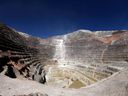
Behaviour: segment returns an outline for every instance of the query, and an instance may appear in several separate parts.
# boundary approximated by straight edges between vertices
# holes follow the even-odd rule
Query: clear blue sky
[[[44,38],[55,35],[69,33],[67,32],[72,32],[79,29],[98,30],[114,30],[118,29],[119,30],[124,29],[128,29],[128,0],[0,0],[0,21],[20,31],[21,31],[25,32],[34,36],[44,37]]]

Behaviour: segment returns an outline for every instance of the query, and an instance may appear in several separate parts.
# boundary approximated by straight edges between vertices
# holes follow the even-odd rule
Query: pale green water
[[[75,89],[80,88],[86,86],[85,84],[78,80],[74,81],[73,82],[69,87],[70,88],[77,88]]]

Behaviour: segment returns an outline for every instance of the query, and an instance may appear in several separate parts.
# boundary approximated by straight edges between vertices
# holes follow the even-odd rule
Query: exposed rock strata
[[[41,60],[45,60],[45,57],[40,60],[39,56],[40,56],[41,53],[39,53],[39,47],[37,46],[39,42],[37,38],[31,37],[26,38],[18,33],[14,30],[4,25],[3,24],[0,28],[0,72],[4,72],[2,73],[12,78],[16,78],[20,76],[22,76],[26,78],[36,80],[42,83],[45,83],[45,71],[43,70],[43,66],[44,66],[41,61]],[[43,54],[42,55],[43,57]]]
[[[89,86],[85,88],[77,89],[64,88],[60,88],[49,86],[44,86],[36,82],[26,80],[22,81],[24,80],[13,79],[0,75],[0,82],[1,80],[0,87],[0,95],[5,96],[9,96],[25,94],[36,93],[38,92],[43,94],[45,93],[49,96],[128,96],[128,69],[126,69],[122,71],[118,73],[117,73],[110,77],[99,82]]]
[[[12,82],[17,82],[16,88],[20,88],[18,84],[23,84],[20,89],[24,90],[25,94],[29,94],[34,92],[34,87],[40,90],[40,93],[42,89],[50,96],[59,96],[61,93],[61,91],[64,91],[62,95],[67,96],[86,96],[84,95],[91,96],[108,96],[107,93],[110,96],[127,96],[127,70],[121,71],[128,67],[128,31],[125,30],[121,31],[111,31],[103,32],[99,31],[95,32],[92,32],[88,30],[79,30],[75,32],[64,35],[59,36],[55,36],[47,39],[36,38],[21,32],[17,32],[17,31],[4,25],[0,25],[0,73],[12,78],[18,78],[23,80],[16,81],[19,79],[11,79],[3,76],[1,76],[3,84],[5,84],[2,88],[7,92],[11,92],[16,95],[14,91],[16,91],[15,87],[11,91],[9,85],[10,86],[15,84]],[[34,86],[29,83],[27,86],[32,87],[33,89],[28,91],[25,89],[28,88],[23,85],[27,82],[22,79],[35,80],[46,85],[41,85],[37,83]],[[49,94],[48,89],[53,90],[55,86],[55,90],[55,91],[60,90],[54,94]],[[122,83],[121,88],[118,88],[120,92],[115,89],[121,85]],[[81,88],[76,90],[68,88]],[[22,93],[18,91],[17,96]],[[1,90],[0,88],[0,93],[5,94]],[[123,80],[118,80],[119,78],[123,78]],[[4,83],[8,83],[8,86],[4,86],[7,85]],[[57,87],[63,88],[62,89],[56,88]],[[109,87],[111,83],[112,87]],[[9,90],[6,90],[6,88],[9,88]],[[102,89],[102,92],[98,90]],[[94,87],[91,87],[91,83],[92,85]],[[8,94],[10,96],[13,94]],[[47,84],[47,88],[45,88],[46,86]],[[112,75],[117,74],[119,75]],[[88,86],[85,88],[83,87]]]

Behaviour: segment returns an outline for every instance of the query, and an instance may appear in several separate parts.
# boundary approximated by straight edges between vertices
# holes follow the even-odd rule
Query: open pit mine
[[[3,24],[0,24],[0,96],[128,96],[128,31],[126,30],[102,31],[98,31],[80,30],[70,33],[63,35],[55,36],[44,39],[32,36],[22,32],[20,32]]]

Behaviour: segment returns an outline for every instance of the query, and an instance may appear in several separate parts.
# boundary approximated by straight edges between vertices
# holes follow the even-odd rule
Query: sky
[[[19,31],[27,33],[31,35],[40,37],[45,38],[56,35],[59,35],[69,33],[80,29],[93,30],[91,31],[102,30],[127,30],[128,28],[128,0],[0,0],[0,22],[2,22],[8,25],[9,26],[14,28]]]

